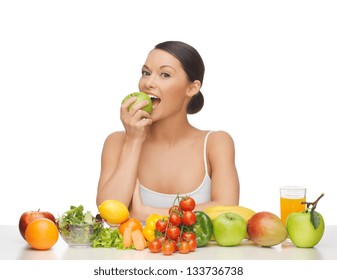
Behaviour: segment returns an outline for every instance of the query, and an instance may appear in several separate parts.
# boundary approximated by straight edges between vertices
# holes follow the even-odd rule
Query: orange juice
[[[305,210],[305,204],[301,204],[302,200],[304,202],[307,200],[304,198],[285,198],[281,197],[280,200],[281,215],[281,219],[284,224],[286,224],[286,220],[289,214],[293,213],[294,212],[301,212]]]

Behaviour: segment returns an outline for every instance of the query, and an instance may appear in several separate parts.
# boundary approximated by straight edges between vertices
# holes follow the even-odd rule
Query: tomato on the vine
[[[161,248],[162,253],[165,255],[171,255],[175,252],[176,248],[175,250],[175,245],[174,243],[169,241],[165,241]]]
[[[193,211],[196,205],[195,201],[192,197],[186,196],[187,197],[183,197],[180,202],[179,205],[182,211]]]
[[[184,231],[182,234],[181,238],[184,240],[189,241],[193,239],[196,239],[196,236],[194,232],[188,231]]]
[[[183,197],[178,194],[173,204],[168,210],[169,216],[164,218],[161,218],[155,222],[155,237],[157,238],[148,244],[149,251],[153,253],[161,252],[165,255],[170,255],[177,251],[183,254],[186,254],[193,251],[197,248],[197,238],[195,233],[191,230],[191,226],[196,223],[196,215],[193,211],[195,208],[196,204],[194,199],[188,196]],[[175,204],[177,200],[179,204]]]
[[[179,253],[186,254],[190,252],[190,246],[189,242],[185,241],[181,241],[180,243],[179,241],[178,248]]]
[[[169,238],[173,240],[177,240],[178,239],[180,235],[180,231],[179,227],[175,226],[173,226],[169,227],[166,231],[166,234]]]
[[[178,247],[177,240],[167,240],[170,242],[174,245],[175,251],[179,250],[178,249]]]
[[[183,214],[183,219],[182,217],[183,224],[189,226],[193,225],[196,221],[196,216],[194,212],[192,211],[185,211]]]
[[[155,227],[158,232],[165,232],[165,231],[167,227],[167,223],[168,223],[166,219],[161,219],[157,221]]]
[[[169,218],[169,222],[174,226],[180,226],[182,223],[182,216],[179,214],[175,212],[172,212]]]
[[[186,242],[188,242],[190,246],[190,250],[191,252],[195,251],[195,250],[197,247],[197,243],[196,239],[191,239]]]
[[[156,253],[160,252],[162,247],[162,242],[158,239],[153,240],[155,241],[151,241],[148,245],[148,247],[151,253]]]
[[[169,215],[173,214],[171,213],[181,214],[181,210],[179,206],[177,205],[172,205],[174,206],[170,207],[168,213],[169,211]]]

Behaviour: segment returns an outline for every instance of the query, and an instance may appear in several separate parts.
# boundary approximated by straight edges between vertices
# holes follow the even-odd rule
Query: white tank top
[[[152,207],[157,208],[167,208],[171,207],[177,194],[166,194],[154,191],[151,190],[145,187],[140,184],[140,194],[142,199],[143,205]],[[190,196],[195,200],[196,204],[206,203],[211,201],[211,179],[208,173],[206,151],[207,141],[209,134],[213,131],[209,131],[206,135],[204,143],[204,164],[206,173],[204,178],[200,186],[193,191],[189,193],[183,194],[179,194],[182,196],[186,195]]]

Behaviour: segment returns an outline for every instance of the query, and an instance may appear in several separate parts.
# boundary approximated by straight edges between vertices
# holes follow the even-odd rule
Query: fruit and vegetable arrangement
[[[154,230],[154,238],[151,234],[151,239],[149,240],[148,249],[153,253],[161,252],[165,255],[170,255],[177,251],[180,253],[185,254],[192,252],[198,247],[205,246],[209,241],[212,235],[212,224],[210,218],[204,212],[198,211],[194,211],[196,205],[194,199],[188,196],[182,197],[178,195],[177,196],[169,210],[167,217],[163,217],[157,220],[153,228]]]
[[[71,246],[90,246],[94,248],[113,248],[125,250],[148,250],[152,253],[161,253],[165,255],[172,255],[175,251],[185,255],[205,246],[212,242],[220,246],[239,246],[244,239],[249,239],[254,246],[269,247],[277,245],[285,241],[288,236],[296,247],[305,248],[312,248],[318,244],[324,233],[324,220],[321,214],[316,211],[317,204],[324,194],[323,194],[313,202],[304,202],[307,206],[305,211],[290,214],[285,225],[277,215],[267,211],[257,212],[242,206],[212,206],[200,211],[195,211],[196,203],[192,197],[177,195],[166,216],[154,213],[148,216],[144,225],[136,218],[130,217],[128,209],[124,204],[116,200],[105,200],[98,208],[99,213],[93,217],[90,211],[85,211],[82,205],[72,206],[57,219],[51,212],[35,211],[28,211],[22,214],[19,221],[19,230],[21,235],[34,250],[47,250],[53,247],[58,240],[59,235]]]

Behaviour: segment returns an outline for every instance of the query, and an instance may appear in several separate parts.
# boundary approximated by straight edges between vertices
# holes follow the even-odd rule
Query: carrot
[[[146,241],[144,236],[142,232],[138,229],[137,229],[133,231],[132,232],[132,240],[136,250],[141,250],[145,249],[146,245]]]
[[[123,233],[123,244],[125,248],[129,248],[128,247],[132,246],[132,229],[130,228],[125,228],[124,232]]]

